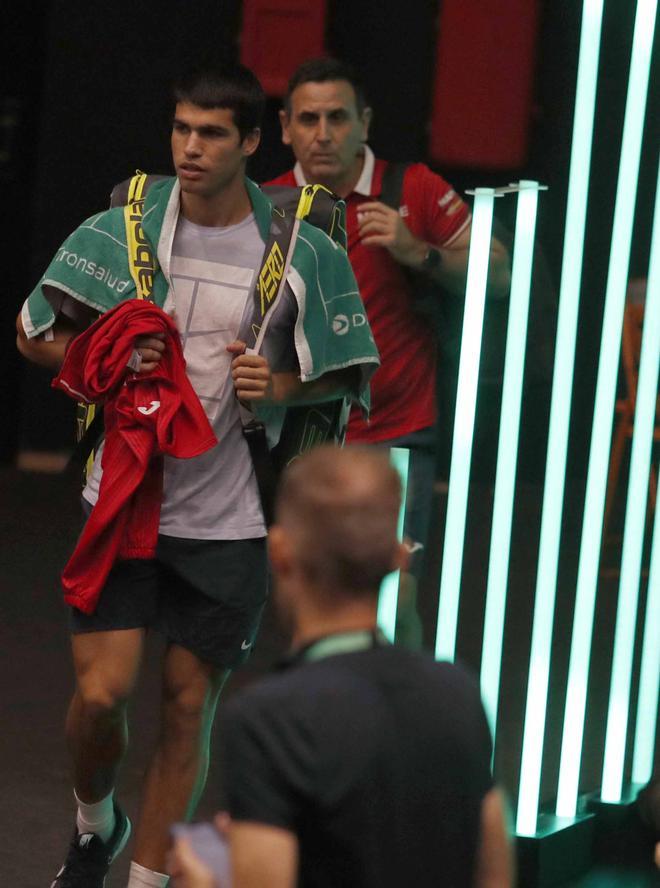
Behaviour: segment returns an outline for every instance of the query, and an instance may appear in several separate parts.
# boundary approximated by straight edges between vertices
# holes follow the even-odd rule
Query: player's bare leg
[[[186,819],[192,815],[203,789],[208,771],[210,735],[218,699],[229,672],[201,662],[194,654],[176,645],[171,645],[166,653],[163,680],[163,710],[161,728],[157,748],[147,774],[140,816],[136,829],[136,838],[133,859],[142,866],[153,871],[164,872],[169,841],[169,828],[174,821]]]
[[[114,787],[117,771],[127,747],[126,703],[134,687],[141,660],[144,641],[144,629],[134,629],[77,634],[71,639],[77,685],[69,709],[66,722],[66,735],[73,759],[74,787],[79,798],[86,803],[95,802],[107,795]]]

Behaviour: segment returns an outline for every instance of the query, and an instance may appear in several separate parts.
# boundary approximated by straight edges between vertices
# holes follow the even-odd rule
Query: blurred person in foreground
[[[361,449],[320,447],[296,461],[285,473],[279,496],[276,522],[270,532],[269,547],[279,612],[292,628],[293,652],[274,674],[234,697],[226,706],[222,740],[224,773],[229,822],[225,829],[230,849],[234,888],[310,886],[442,886],[446,888],[505,888],[512,884],[512,866],[502,797],[490,774],[491,740],[476,682],[459,667],[387,643],[376,625],[379,586],[386,573],[405,566],[408,552],[395,535],[401,493],[399,477],[384,453]],[[219,884],[194,853],[186,838],[175,840],[170,862],[175,888],[207,888]]]

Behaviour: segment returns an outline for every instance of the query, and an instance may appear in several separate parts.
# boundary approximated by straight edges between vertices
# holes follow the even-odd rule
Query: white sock
[[[95,803],[87,804],[81,801],[74,789],[74,796],[78,805],[77,820],[77,826],[79,834],[90,833],[95,833],[104,843],[108,841],[114,830],[116,818],[114,812],[113,799],[114,789],[106,797]]]
[[[165,888],[169,881],[169,876],[146,868],[137,863],[132,861],[130,866],[129,877],[127,888]]]

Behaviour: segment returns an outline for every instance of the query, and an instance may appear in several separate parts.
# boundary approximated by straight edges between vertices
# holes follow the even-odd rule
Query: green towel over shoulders
[[[379,364],[378,352],[366,318],[366,314],[347,255],[326,234],[302,221],[287,280],[299,307],[294,333],[295,345],[303,382],[313,380],[333,370],[359,365],[361,370],[359,390],[353,396],[364,408],[368,408],[368,381]],[[23,323],[27,336],[33,337],[47,330],[55,321],[56,311],[49,296],[49,288],[53,287],[100,313],[136,295],[135,286],[129,271],[123,207],[105,211],[87,219],[64,241],[23,307]],[[179,187],[175,177],[154,183],[146,196],[142,226],[157,259],[153,296],[157,305],[164,308],[170,287],[168,275],[171,247],[179,209]],[[267,240],[270,225],[271,203],[255,183],[246,178],[246,184],[262,239]]]

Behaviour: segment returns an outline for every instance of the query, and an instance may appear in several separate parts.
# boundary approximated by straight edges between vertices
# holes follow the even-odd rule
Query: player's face
[[[231,109],[219,108],[206,109],[189,103],[182,102],[176,105],[172,129],[171,143],[173,162],[183,192],[210,198],[221,192],[238,176],[242,176],[246,158],[254,153],[259,143],[259,130],[255,130],[242,140]]]
[[[337,190],[338,186],[358,177],[362,162],[361,156],[363,144],[367,138],[371,112],[369,107],[358,113],[355,93],[352,86],[345,80],[324,82],[309,82],[301,85],[292,92],[290,114],[283,110],[280,115],[284,143],[290,145],[309,182],[319,182]]]

